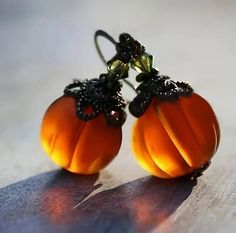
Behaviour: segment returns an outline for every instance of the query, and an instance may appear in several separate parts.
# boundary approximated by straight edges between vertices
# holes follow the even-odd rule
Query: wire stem
[[[102,52],[98,42],[98,36],[103,37],[110,41],[112,44],[116,46],[117,44],[117,43],[112,36],[111,36],[106,32],[102,30],[97,30],[94,35],[94,41],[97,52],[103,62],[105,66],[107,66],[107,62],[108,63],[105,58]],[[135,91],[136,94],[137,92],[137,91],[133,85],[132,83],[125,79],[123,79],[121,80],[129,86],[129,87]]]

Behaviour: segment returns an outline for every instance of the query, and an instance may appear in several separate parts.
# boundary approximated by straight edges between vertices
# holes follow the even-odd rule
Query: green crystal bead
[[[129,68],[129,65],[127,63],[123,63],[123,62],[119,60],[115,60],[108,63],[108,68],[107,68],[110,73],[117,73],[119,76],[119,78],[123,78],[127,77]]]
[[[145,72],[150,72],[152,70],[153,66],[153,56],[147,53],[142,53],[144,54],[140,57],[134,58],[131,62],[131,67],[136,70],[136,71],[140,73]]]

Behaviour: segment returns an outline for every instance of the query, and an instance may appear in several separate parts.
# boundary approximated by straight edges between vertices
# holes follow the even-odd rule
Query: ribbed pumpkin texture
[[[71,172],[83,174],[92,174],[98,172],[111,162],[111,161],[117,154],[121,145],[122,135],[121,128],[108,127],[103,114],[101,114],[95,119],[87,121],[80,120],[76,115],[76,100],[72,97],[66,96],[62,96],[49,106],[43,118],[41,128],[41,143],[44,150],[55,163]]]
[[[181,97],[176,101],[160,101],[154,98],[144,115],[137,119],[133,130],[132,147],[138,162],[141,166],[155,176],[162,178],[174,178],[192,173],[195,169],[199,168],[211,160],[218,147],[220,138],[220,129],[215,114],[210,105],[207,101],[194,92],[190,97]]]

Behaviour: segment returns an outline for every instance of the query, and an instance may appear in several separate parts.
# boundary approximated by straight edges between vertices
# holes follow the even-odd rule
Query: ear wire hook
[[[101,53],[101,49],[98,42],[98,37],[100,37],[98,36],[103,37],[108,40],[109,40],[115,47],[117,43],[109,34],[102,30],[97,30],[94,35],[94,41],[96,49],[98,53],[98,54],[105,65],[107,66],[107,62],[102,52]]]
[[[101,59],[105,65],[106,66],[108,65],[109,61],[107,62],[102,52],[98,42],[98,36],[103,37],[108,40],[116,47],[118,43],[119,42],[116,42],[112,36],[111,36],[106,32],[102,30],[97,30],[94,35],[94,41],[97,52]],[[137,92],[137,91],[135,87],[134,87],[132,83],[125,79],[122,79],[122,81],[123,81],[131,88],[135,91],[136,94]]]

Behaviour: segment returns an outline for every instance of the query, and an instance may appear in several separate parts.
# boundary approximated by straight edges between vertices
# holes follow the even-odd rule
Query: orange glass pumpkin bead
[[[110,35],[103,31],[99,30],[95,33],[95,43],[99,54],[104,62],[104,58],[97,43],[97,36],[105,37],[115,45],[117,53],[107,64],[110,71],[119,68],[125,72],[128,72],[129,68],[133,68],[139,73],[136,77],[136,81],[140,83],[136,89],[128,83],[136,92],[136,96],[129,104],[130,113],[137,118],[133,131],[132,146],[138,162],[144,168],[152,174],[158,177],[165,178],[172,178],[190,174],[192,179],[201,175],[204,170],[209,166],[210,160],[218,148],[220,137],[220,132],[218,123],[214,112],[208,102],[200,96],[195,93],[190,85],[184,82],[175,81],[171,80],[168,76],[159,74],[159,70],[153,67],[153,56],[147,52],[144,46],[127,33],[122,33],[119,37],[119,42],[116,42]]]
[[[41,129],[41,139],[42,145],[45,151],[56,164],[72,172],[84,174],[91,174],[99,171],[112,161],[111,160],[117,155],[120,147],[122,136],[121,127],[109,127],[103,115],[101,114],[97,117],[89,121],[83,121],[76,116],[76,107],[75,98],[68,96],[63,96],[56,100],[47,110],[43,118]]]
[[[170,101],[166,100],[160,100],[157,98],[153,98],[145,113],[136,121],[133,132],[132,146],[138,162],[141,166],[155,176],[163,178],[174,178],[192,173],[208,163],[218,148],[220,137],[220,132],[219,125],[213,110],[208,102],[196,93],[194,93],[189,96],[182,96],[175,100]]]
[[[83,82],[77,81],[67,86],[64,91],[65,95],[61,97],[49,106],[43,118],[41,128],[41,143],[44,150],[56,164],[74,173],[87,174],[92,174],[98,172],[111,162],[112,159],[118,154],[122,138],[122,132],[121,127],[125,120],[125,112],[123,112],[124,104],[119,94],[120,84],[118,81],[107,81],[107,76],[100,79],[87,80]]]

